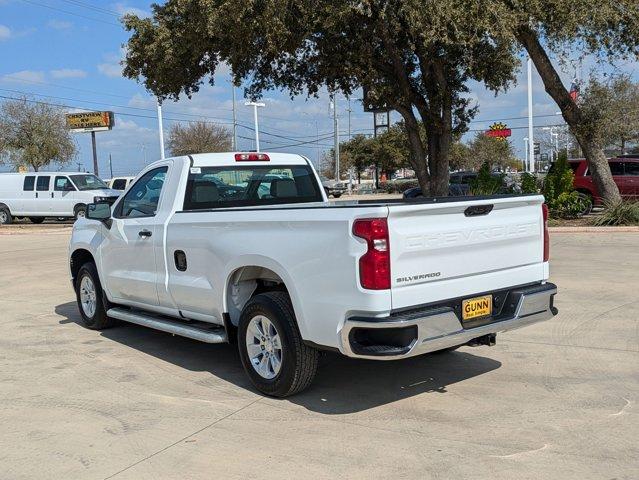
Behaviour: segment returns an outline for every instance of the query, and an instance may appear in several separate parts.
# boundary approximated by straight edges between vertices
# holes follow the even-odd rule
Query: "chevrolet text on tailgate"
[[[549,282],[547,212],[541,195],[443,198],[329,203],[319,177],[309,161],[300,155],[240,152],[191,155],[163,160],[146,167],[111,207],[108,203],[89,203],[86,218],[75,223],[70,248],[70,271],[84,325],[94,330],[113,326],[118,319],[208,343],[220,343],[237,339],[241,361],[254,386],[265,394],[282,397],[304,390],[314,378],[320,350],[333,350],[354,358],[393,360],[466,345],[494,345],[496,334],[550,318],[558,312],[552,303],[557,287]]]

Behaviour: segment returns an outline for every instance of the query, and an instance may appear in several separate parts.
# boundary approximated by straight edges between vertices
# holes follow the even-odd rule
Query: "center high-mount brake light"
[[[366,240],[368,249],[366,253],[359,259],[359,273],[361,286],[366,289],[379,290],[390,289],[391,285],[390,266],[390,250],[388,226],[386,218],[372,218],[368,219],[358,219],[353,224],[353,235]]]
[[[264,153],[235,153],[235,161],[271,161],[268,155]]]
[[[548,207],[546,203],[542,204],[543,226],[543,262],[549,261],[549,241],[548,218]]]

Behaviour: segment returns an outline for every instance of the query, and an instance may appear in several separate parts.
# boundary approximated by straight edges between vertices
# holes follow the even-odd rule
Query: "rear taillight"
[[[388,289],[391,287],[390,266],[390,249],[388,227],[386,218],[373,218],[371,219],[360,219],[355,221],[353,225],[353,235],[363,239],[367,242],[367,251],[359,260],[359,273],[361,286],[366,289],[379,290]]]
[[[268,155],[263,153],[235,153],[235,161],[269,161],[270,159]]]
[[[548,206],[544,203],[542,204],[543,224],[543,262],[549,261],[549,242],[548,219]]]

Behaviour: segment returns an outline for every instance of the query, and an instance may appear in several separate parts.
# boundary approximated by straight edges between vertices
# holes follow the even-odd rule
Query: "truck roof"
[[[193,166],[199,167],[214,166],[247,165],[247,166],[264,165],[307,165],[309,160],[298,154],[281,153],[277,152],[273,153],[269,152],[259,152],[259,155],[263,155],[267,156],[268,160],[249,161],[243,160],[238,162],[235,158],[236,154],[258,154],[255,152],[222,152],[218,153],[207,153],[191,155],[193,162]]]

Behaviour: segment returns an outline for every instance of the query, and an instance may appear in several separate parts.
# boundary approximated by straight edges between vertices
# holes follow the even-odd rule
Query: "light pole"
[[[236,107],[236,103],[235,86],[231,77],[232,97],[232,101],[233,123],[233,150],[236,151],[238,150],[237,141],[237,128]]]
[[[532,60],[528,56],[527,65],[528,109],[528,127],[529,167],[529,172],[534,173],[535,169],[534,160],[534,149],[533,114],[532,82]]]
[[[556,132],[557,128],[555,125],[551,127],[543,127],[542,130],[549,131],[550,138],[551,142],[551,162],[557,160],[559,153],[558,138],[559,134]],[[553,148],[552,146],[553,136],[555,141],[555,147]]]
[[[320,164],[320,154],[319,131],[319,127],[318,120],[315,118],[314,120],[308,112],[302,112],[302,114],[308,116],[312,120],[308,123],[315,125],[316,133],[316,168],[318,168],[320,172],[321,171]]]
[[[265,104],[260,102],[246,102],[244,106],[252,106],[254,110],[254,118],[255,140],[255,148],[258,153],[260,151],[259,136],[258,116],[257,111],[257,107],[265,107]]]
[[[339,122],[337,114],[337,109],[336,96],[334,93],[331,97],[331,106],[333,110],[334,132],[334,145],[335,167],[335,180],[339,182],[340,176],[340,163],[339,140]]]
[[[160,151],[160,155],[161,159],[165,159],[165,148],[164,144],[163,125],[162,113],[161,104],[158,98],[157,100],[157,111],[158,121],[159,133]]]
[[[528,163],[529,154],[528,141],[528,137],[524,137],[525,153],[524,167],[523,170],[526,171]]]

